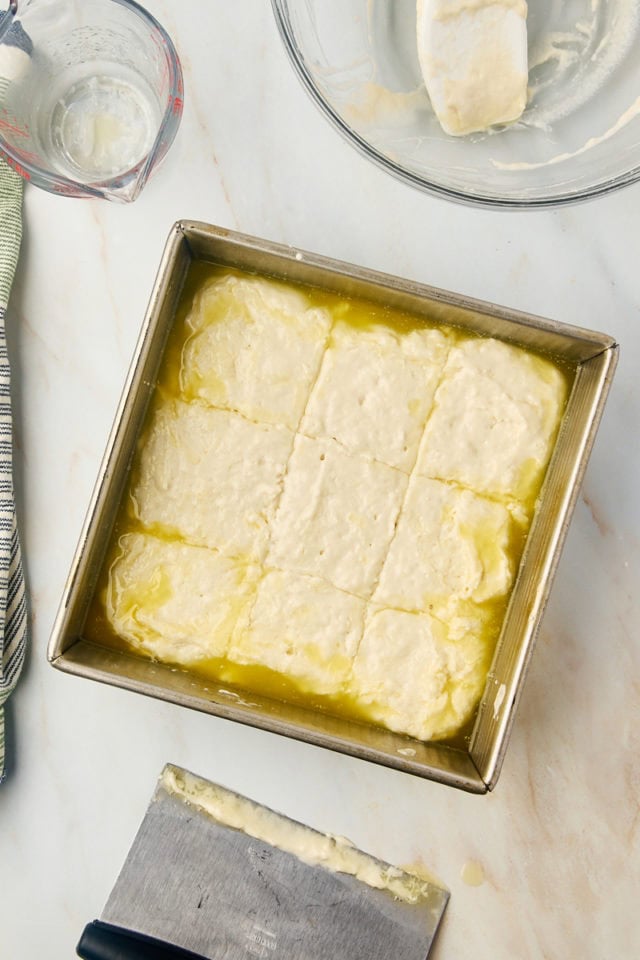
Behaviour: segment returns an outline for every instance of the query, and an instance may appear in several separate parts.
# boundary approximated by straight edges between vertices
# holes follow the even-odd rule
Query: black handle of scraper
[[[145,935],[112,925],[96,919],[85,927],[76,949],[77,955],[85,960],[207,960],[200,955]]]

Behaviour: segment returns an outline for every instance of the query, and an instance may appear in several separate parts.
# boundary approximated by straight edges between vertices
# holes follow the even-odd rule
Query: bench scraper
[[[356,849],[348,841],[320,833],[175,766],[167,764],[160,777],[157,788],[100,920],[86,925],[76,952],[86,960],[179,960],[328,960],[426,960],[450,894],[436,883],[388,865]]]

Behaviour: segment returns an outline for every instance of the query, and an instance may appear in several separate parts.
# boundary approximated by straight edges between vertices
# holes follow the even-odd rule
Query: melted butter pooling
[[[139,653],[247,691],[378,725],[425,740],[455,737],[470,719],[479,701],[565,401],[566,376],[548,360],[499,341],[483,339],[372,304],[218,268],[198,266],[192,273],[169,343],[107,557],[85,629],[86,638]]]

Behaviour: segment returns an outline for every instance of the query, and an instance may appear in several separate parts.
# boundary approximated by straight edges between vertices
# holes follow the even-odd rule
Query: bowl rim
[[[545,209],[574,204],[604,196],[640,181],[640,163],[626,172],[612,179],[572,193],[561,193],[552,196],[528,198],[497,197],[486,194],[472,194],[443,185],[414,173],[390,159],[349,126],[323,95],[315,81],[298,45],[288,14],[288,0],[270,0],[280,36],[290,61],[304,88],[323,114],[339,131],[347,142],[368,159],[397,179],[431,195],[459,203],[488,209],[515,210]]]

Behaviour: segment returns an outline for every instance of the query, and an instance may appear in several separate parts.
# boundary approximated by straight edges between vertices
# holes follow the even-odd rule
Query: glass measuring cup
[[[173,43],[159,23],[133,0],[13,0],[0,22],[0,154],[27,180],[48,191],[73,197],[96,197],[124,201],[134,200],[174,139],[183,113],[183,75]]]

